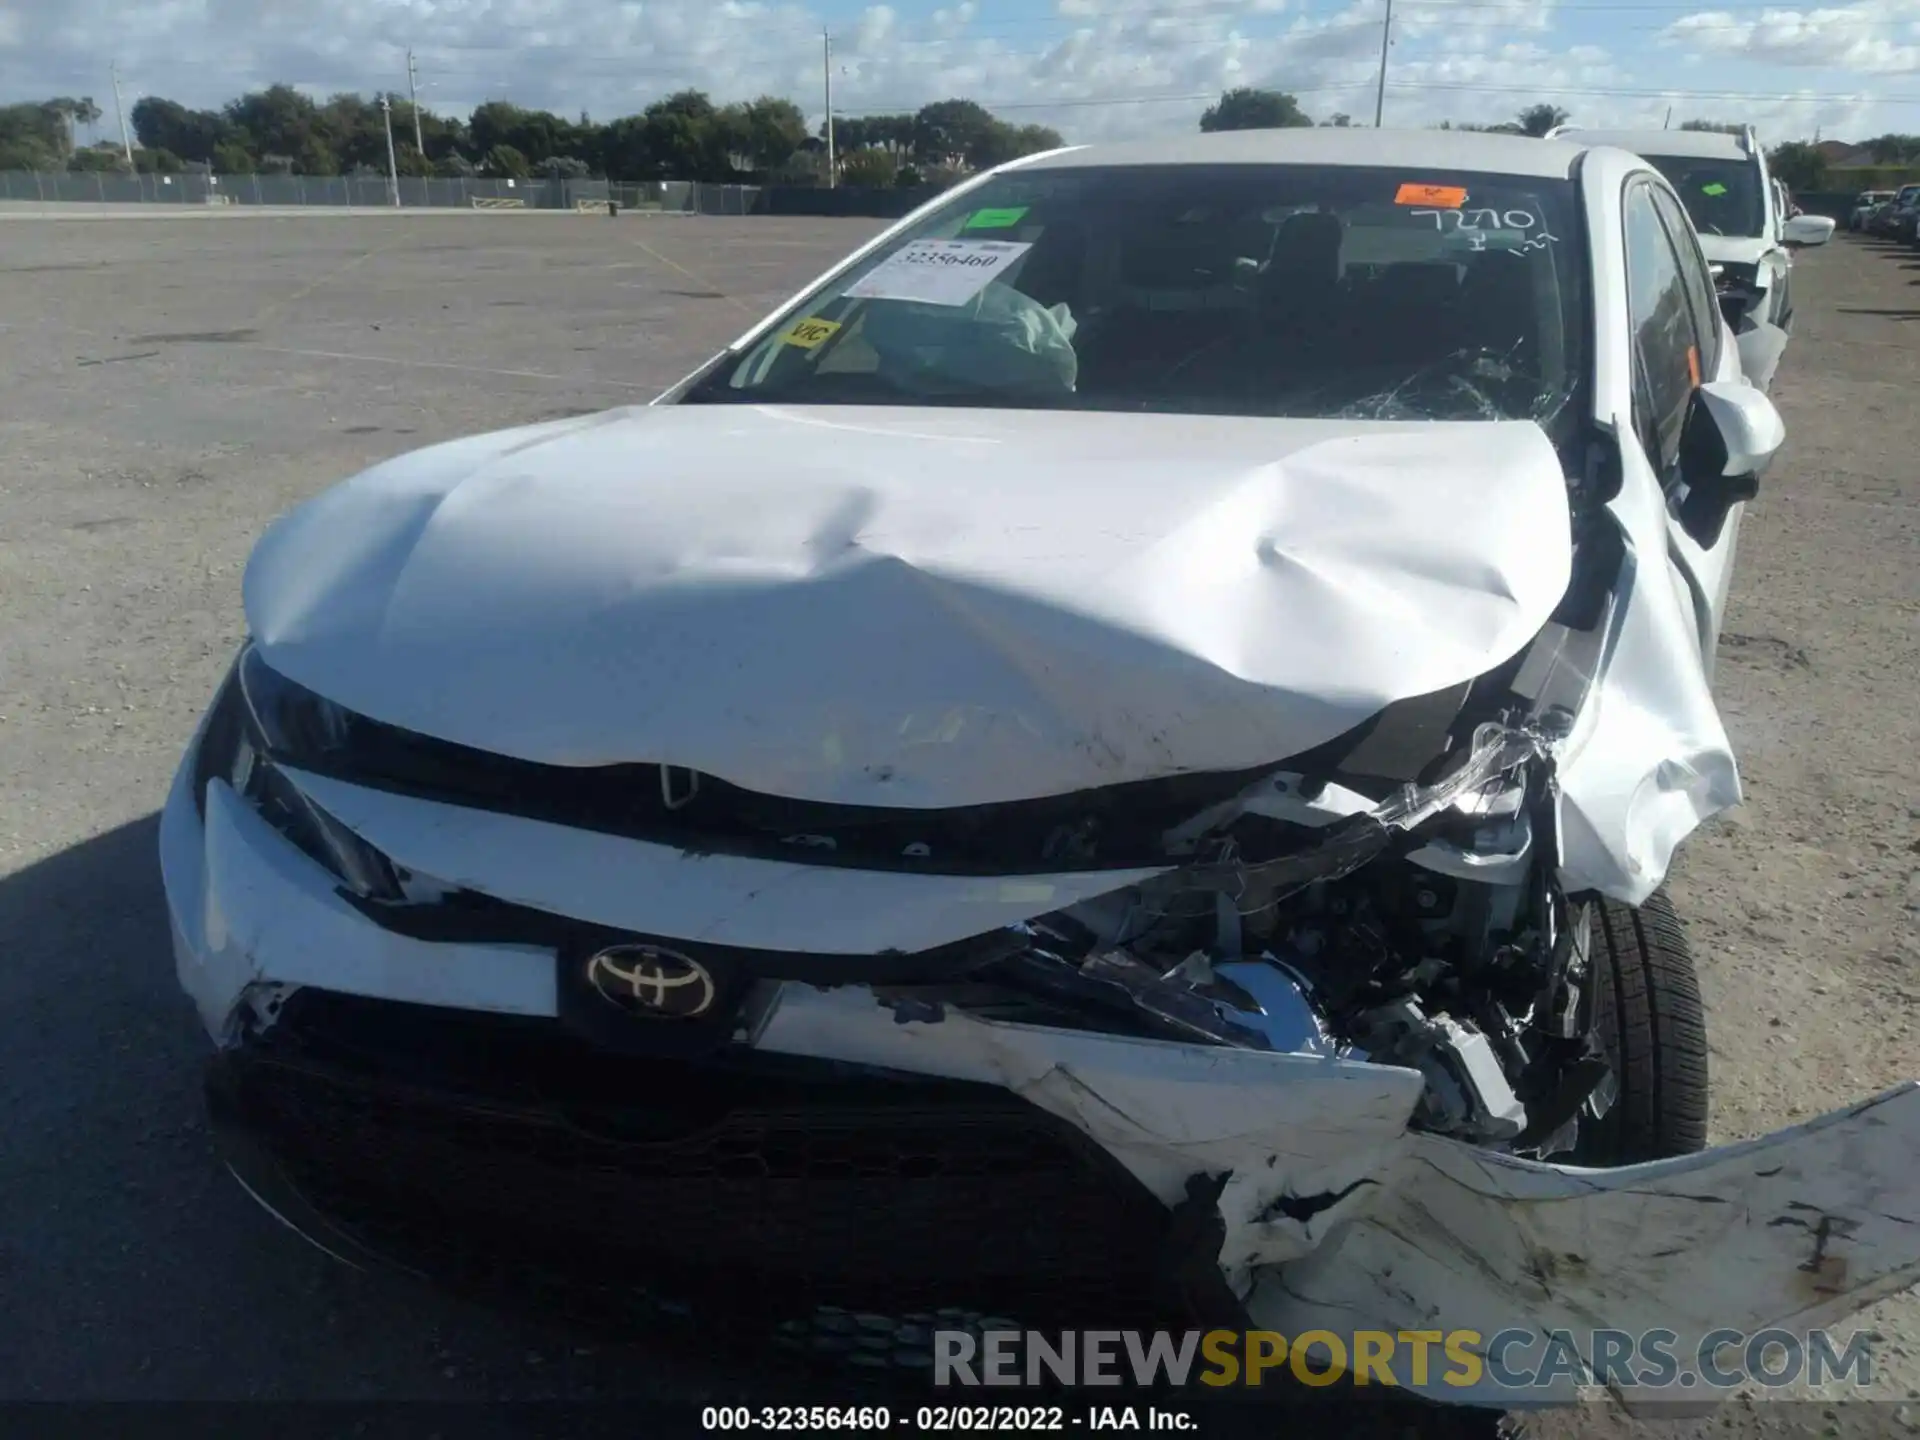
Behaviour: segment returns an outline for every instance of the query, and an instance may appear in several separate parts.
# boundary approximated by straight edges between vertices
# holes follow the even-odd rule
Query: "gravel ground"
[[[0,1105],[0,1399],[449,1399],[694,1391],[726,1374],[589,1344],[539,1322],[478,1312],[404,1280],[349,1273],[298,1243],[246,1200],[215,1165],[197,1111],[202,1036],[173,983],[156,872],[154,816],[179,753],[241,630],[237,582],[251,542],[273,515],[369,462],[443,438],[649,398],[875,227],[869,222],[648,217],[460,216],[41,218],[0,213],[0,779]],[[1688,846],[1674,888],[1702,956],[1713,1018],[1717,1141],[1749,1136],[1920,1075],[1920,704],[1919,412],[1911,401],[1920,354],[1920,267],[1907,253],[1844,238],[1800,261],[1798,330],[1776,385],[1790,446],[1745,529],[1718,685],[1743,762],[1749,803]],[[1889,1434],[1910,1418],[1893,1407],[1740,1405],[1666,1434]],[[1879,1395],[1920,1396],[1920,1303],[1908,1295],[1874,1310]],[[1543,1436],[1624,1434],[1613,1418],[1559,1416],[1530,1428]]]

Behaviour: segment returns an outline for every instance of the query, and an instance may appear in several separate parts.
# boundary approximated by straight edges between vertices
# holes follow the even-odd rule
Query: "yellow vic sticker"
[[[833,336],[841,328],[840,323],[816,318],[808,318],[797,322],[780,337],[784,343],[809,350],[817,347]]]

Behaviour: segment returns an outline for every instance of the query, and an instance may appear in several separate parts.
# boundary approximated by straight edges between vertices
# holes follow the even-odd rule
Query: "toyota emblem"
[[[587,965],[587,979],[597,994],[611,1005],[630,1014],[652,1017],[691,1019],[707,1014],[717,999],[717,987],[711,974],[697,962],[679,953],[648,944],[613,945],[594,954]]]

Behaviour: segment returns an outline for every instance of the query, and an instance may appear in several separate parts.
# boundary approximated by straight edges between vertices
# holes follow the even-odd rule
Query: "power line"
[[[1462,82],[1388,80],[1392,90],[1514,94],[1534,96],[1566,94],[1683,100],[1746,100],[1778,103],[1871,102],[1887,104],[1920,105],[1920,97],[1866,92],[1777,92],[1660,88],[1594,87],[1544,82],[1532,85]],[[978,100],[988,110],[1041,110],[1209,102],[1219,99],[1216,91],[1194,93],[1088,97],[1070,100],[1020,101]],[[1377,81],[1370,79],[1310,86],[1292,86],[1277,80],[1274,86],[1297,96],[1373,88]],[[852,111],[843,107],[837,112],[842,116],[898,113],[918,109],[920,101],[871,104]]]
[[[124,153],[130,172],[136,170],[128,127],[126,111],[122,95],[117,60],[110,65],[111,79],[122,136]]]
[[[1920,105],[1920,96],[1873,91],[1837,92],[1583,86],[1546,80],[1522,85],[1492,82],[1389,79],[1389,90],[1529,94],[1558,93],[1649,98],[1750,100],[1764,102],[1868,102],[1890,105]],[[1065,110],[1114,106],[1171,104],[1215,101],[1219,96],[1218,88],[1202,92],[1095,95],[1070,99],[977,101],[992,110]],[[1299,95],[1371,89],[1378,85],[1376,76],[1310,85],[1289,84],[1282,75],[1267,80],[1268,86]],[[917,110],[927,101],[923,98],[866,102],[852,108],[836,100],[835,116],[867,115]],[[654,71],[620,70],[621,77],[683,79],[688,72],[677,69]],[[232,67],[213,61],[185,61],[185,65],[208,66],[228,73]]]
[[[1548,81],[1520,85],[1495,82],[1389,79],[1389,90],[1541,95],[1547,92],[1601,96],[1773,102],[1869,102],[1886,105],[1920,105],[1920,95],[1870,91],[1842,92],[1585,86]],[[1163,94],[1111,94],[1068,99],[977,102],[995,110],[1066,110],[1115,106],[1210,102],[1218,98],[1218,89],[1202,92]],[[1288,84],[1282,75],[1266,81],[1271,87],[1302,95],[1374,88],[1377,77],[1302,86]],[[852,108],[836,101],[836,116],[868,115],[916,110],[926,103],[924,99],[869,101]],[[620,67],[619,79],[685,80],[689,68],[642,70]],[[211,68],[230,74],[232,65],[218,60],[202,58],[168,62],[167,68]],[[513,84],[507,77],[488,77],[494,84]],[[478,76],[484,72],[456,70],[444,73]],[[297,76],[286,83],[302,83]]]
[[[1424,23],[1438,23],[1460,14],[1482,14],[1551,20],[1567,15],[1604,14],[1736,15],[1818,17],[1820,25],[1897,26],[1920,23],[1920,18],[1881,18],[1840,8],[1794,10],[1761,0],[1716,4],[1709,0],[1593,0],[1589,3],[1558,4],[1530,13],[1525,5],[1497,0],[1461,0],[1458,4],[1425,2],[1407,15]],[[1214,18],[1150,15],[1138,12],[1104,12],[1094,15],[998,20],[993,24],[1053,27],[1060,39],[1097,30],[1103,23],[1150,30],[1218,24]],[[604,53],[609,45],[623,43],[608,37],[565,42],[479,41],[442,41],[432,47],[444,51],[562,53],[590,50]],[[1342,11],[1329,14],[1323,23],[1314,13],[1248,12],[1243,8],[1219,13],[1252,23],[1292,24],[1269,34],[1286,35],[1307,26],[1316,34],[1335,27],[1371,28],[1383,22],[1377,19],[1348,19]],[[940,46],[970,41],[1027,38],[1028,33],[962,27],[947,35],[912,38],[884,36],[881,41],[890,48]],[[789,29],[798,36],[807,22],[798,20],[764,22],[755,18],[754,29],[762,34]]]
[[[837,165],[835,149],[833,92],[832,87],[832,37],[830,31],[823,30],[823,67],[827,188],[837,187]]]
[[[1376,100],[1375,129],[1382,127],[1385,94],[1387,86],[1387,72],[1392,30],[1392,0],[1385,0],[1385,11],[1381,26],[1381,42],[1378,84]]]
[[[638,68],[598,51],[577,63],[577,73],[598,75],[603,68],[611,78],[635,81],[695,81],[701,63],[692,57],[678,64]],[[1252,38],[1284,48],[1290,42],[1310,41],[1329,34],[1383,29],[1381,19],[1358,21],[1341,21],[1259,37],[1235,37],[1242,41]],[[1160,45],[1157,50],[1191,52],[1218,48],[1234,42],[1228,36]],[[1755,30],[1753,24],[1720,22],[1687,27],[1681,34]],[[444,75],[484,79],[486,83],[509,83],[491,71],[453,66],[442,69]],[[1438,24],[1435,12],[1409,13],[1396,10],[1394,19],[1401,27]],[[1615,33],[1666,33],[1672,28],[1667,26],[1615,26]],[[895,49],[920,48],[941,42],[899,42]],[[1135,66],[1153,65],[1156,55],[1144,55],[1132,58]],[[852,59],[880,60],[887,57],[854,55]],[[1116,57],[1109,54],[1095,57],[1106,61]],[[1807,68],[1832,69],[1840,66],[1820,66]],[[1016,52],[1030,57],[1035,52]]]
[[[1550,83],[1523,86],[1465,82],[1391,82],[1393,88],[1539,95],[1543,93],[1665,99],[1730,100],[1749,100],[1771,102],[1827,102],[1872,101],[1877,103],[1920,104],[1920,96],[1887,95],[1874,92],[1772,92],[1662,88],[1587,87]]]
[[[422,120],[417,91],[418,69],[413,50],[409,48],[406,56],[409,81],[409,94],[416,136],[416,150],[423,158],[425,154],[422,125]]]
[[[1195,92],[1196,93],[1082,98],[1072,100],[1012,101],[981,100],[974,102],[995,113],[1003,111],[1096,108],[1117,105],[1143,105],[1210,102],[1218,100],[1219,91]],[[874,103],[852,111],[843,106],[836,112],[842,117],[896,114],[918,110],[926,101],[900,101],[891,103]],[[1376,82],[1368,79],[1310,86],[1285,86],[1287,93],[1296,95],[1317,94],[1369,88]]]
[[[393,134],[390,97],[383,92],[379,98],[379,106],[383,115],[386,144],[389,162],[389,173],[391,188],[391,204],[397,208],[401,206],[401,199],[397,166],[397,158]]]
[[[1730,3],[1701,9],[1712,0],[1660,4],[1653,0],[1591,0],[1587,3],[1560,4],[1536,13],[1543,21],[1584,14],[1731,15],[1821,17],[1810,29],[1888,29],[1920,24],[1920,20],[1873,18],[1843,10],[1785,11],[1776,3]],[[430,44],[432,50],[449,53],[580,55],[618,70],[622,79],[673,79],[692,76],[701,66],[697,57],[636,70],[608,52],[614,40],[598,39],[562,42],[442,41]],[[1202,10],[1263,22],[1268,12],[1249,12],[1241,5],[1221,6],[1214,0],[1181,7],[1176,0],[1162,0],[1163,5],[1197,12],[1187,18],[1145,17],[1133,12],[1107,12],[1085,17],[1054,16],[994,23],[1073,27],[1043,39],[1065,41],[1104,21],[1156,32],[1170,25],[1189,26],[1218,23],[1196,17]],[[1202,50],[1236,42],[1284,42],[1383,27],[1383,20],[1336,13],[1323,19],[1311,14],[1294,14],[1285,28],[1157,43],[1160,50]],[[1529,18],[1529,11],[1499,0],[1462,0],[1456,4],[1436,4],[1429,0],[1414,0],[1396,16],[1403,26],[1433,26],[1464,15]],[[946,37],[885,37],[887,52],[939,50],[958,44],[1037,37],[963,28]],[[1716,21],[1683,27],[1682,34],[1752,30],[1765,21]],[[184,66],[223,67],[231,62],[204,58],[168,60],[168,69]],[[442,66],[444,74],[507,83],[482,71]],[[417,103],[417,62],[414,48],[407,46],[410,92]],[[1616,28],[1642,33],[1672,30],[1670,23]],[[758,30],[781,29],[780,21],[768,25],[755,21]]]
[[[1384,24],[1380,18],[1331,19],[1321,22],[1298,16],[1290,28],[1256,34],[1211,35],[1203,38],[1155,42],[1157,51],[1206,49],[1234,43],[1266,43],[1292,41],[1348,31],[1377,30]],[[1679,22],[1639,25],[1616,25],[1609,27],[1609,35],[1624,33],[1675,33],[1682,36],[1715,31],[1756,31],[1767,23],[1763,18],[1744,21],[1719,21],[1679,27]],[[1394,19],[1403,26],[1435,27],[1447,24],[1457,11],[1494,14],[1503,13],[1501,6],[1467,6],[1438,8],[1396,10]],[[888,52],[904,50],[936,50],[951,46],[955,41],[930,39],[888,40]],[[1894,29],[1920,26],[1920,18],[1848,21],[1848,29]],[[993,40],[1010,37],[980,35],[963,37],[974,40]],[[1473,23],[1492,27],[1498,21],[1490,19]],[[1524,34],[1549,34],[1547,26]],[[1566,14],[1570,7],[1558,7],[1551,15]],[[1819,31],[1821,26],[1807,26],[1804,31]],[[1704,13],[1695,8],[1686,14]]]
[[[700,87],[701,63],[692,59],[680,64],[640,67],[620,63],[614,56],[594,55],[584,57],[570,68],[573,76],[637,90],[674,85]],[[1270,54],[1259,57],[1260,62],[1284,68],[1295,61],[1287,43],[1310,42],[1325,35],[1382,29],[1382,21],[1376,20],[1293,32],[1278,38]],[[438,73],[470,87],[490,88],[511,87],[523,83],[490,67],[484,69],[456,66],[442,67]],[[1092,57],[1111,70],[1116,60],[1124,60],[1130,69],[1145,69],[1156,65],[1155,55],[1121,56],[1110,52]],[[1175,50],[1189,53],[1221,48],[1221,41],[1162,45],[1161,51]],[[1393,21],[1404,31],[1420,17],[1405,15],[1396,5]],[[1688,32],[1747,30],[1747,26],[1719,25],[1692,27]],[[1857,72],[1875,78],[1914,73],[1912,69]],[[1735,49],[1721,53],[1724,59],[1747,59],[1759,64],[1764,57],[1751,57]],[[1815,71],[1841,70],[1849,67],[1836,64],[1800,67]],[[1758,98],[1770,98],[1776,94],[1791,98],[1791,92],[1754,92]],[[863,68],[857,64],[842,64],[848,72],[858,76]],[[1664,31],[1665,27],[1618,27],[1627,30]],[[1033,52],[1021,52],[1006,59],[1034,58]],[[211,62],[191,62],[222,69],[233,68]],[[1542,63],[1553,63],[1554,56],[1542,56]]]
[[[1462,0],[1457,4],[1436,4],[1431,0],[1402,0],[1407,7],[1396,16],[1387,0],[1387,15],[1376,20],[1339,12],[1322,21],[1311,16],[1291,15],[1291,29],[1160,44],[1160,49],[1206,49],[1239,40],[1288,42],[1345,31],[1382,30],[1382,58],[1376,92],[1376,124],[1382,115],[1385,90],[1510,94],[1559,93],[1611,97],[1757,101],[1777,103],[1872,102],[1890,105],[1920,105],[1920,97],[1879,93],[1676,89],[1599,85],[1529,84],[1459,81],[1387,80],[1386,61],[1392,23],[1423,26],[1470,13],[1522,17],[1530,12],[1500,0]],[[637,69],[607,53],[608,40],[527,44],[512,42],[442,42],[428,48],[459,53],[591,53],[579,68],[590,73],[606,64],[624,81],[694,81],[702,64],[695,58]],[[1729,3],[1702,10],[1711,0],[1661,4],[1654,0],[1590,0],[1553,6],[1545,16],[1632,13],[1684,16],[1699,14],[1816,15],[1853,27],[1896,26],[1915,22],[1858,16],[1847,11],[1784,12],[1774,3]],[[1072,25],[1060,38],[1087,33],[1090,26],[1115,23],[1143,28],[1214,23],[1199,17],[1210,14],[1250,20],[1266,20],[1269,12],[1249,12],[1240,0],[1161,0],[1160,9],[1187,12],[1185,19],[1107,11],[1088,16],[1052,16],[996,21],[1001,24]],[[1032,111],[1207,102],[1217,97],[1210,92],[1189,94],[1104,95],[1072,99],[980,102],[995,110]],[[944,39],[886,38],[888,49],[939,47],[1010,37],[962,28]],[[1373,80],[1287,87],[1283,80],[1273,82],[1298,94],[1333,93],[1375,84]],[[405,51],[419,145],[418,66],[412,46]],[[916,109],[921,101],[892,104],[870,103],[841,114],[874,114]],[[513,81],[485,71],[448,67],[441,72],[504,86]],[[1757,22],[1716,22],[1687,26],[1683,33],[1753,29]],[[201,57],[167,62],[167,66],[226,67],[218,60]],[[1668,30],[1671,24],[1617,29]],[[832,41],[826,39],[829,88]]]
[[[1279,11],[1248,11],[1243,4],[1216,7],[1210,2],[1187,7],[1176,0],[1162,0],[1156,12],[1126,11],[993,20],[993,26],[1048,27],[1071,33],[1114,23],[1144,28],[1246,21],[1250,23],[1312,17]],[[1552,4],[1544,14],[1646,12],[1683,14],[1704,13],[1767,13],[1789,9],[1778,0],[1738,0],[1718,5],[1709,0],[1590,0],[1586,3]],[[1523,0],[1462,0],[1458,3],[1439,3],[1429,0],[1428,8],[1439,14],[1479,11],[1520,15],[1528,9]],[[1835,18],[1853,18],[1850,6],[1810,7],[1792,13],[1819,14]],[[1000,32],[962,28],[954,30],[946,39],[983,38]],[[1198,12],[1185,18],[1163,14],[1168,9]],[[778,22],[769,27],[755,22],[757,28],[779,28]]]
[[[607,53],[605,46],[583,42],[534,46],[463,44],[437,47],[465,53],[511,52],[515,54],[582,55],[581,69],[590,71],[602,66],[626,80],[696,80],[703,63],[696,57],[637,69]],[[1386,39],[1383,19],[1344,18],[1319,21],[1297,16],[1290,28],[1270,32],[1156,41],[1156,52],[1196,52],[1249,43],[1280,47],[1329,35],[1380,29]],[[886,52],[862,55],[857,49],[845,58],[855,61],[883,61],[903,53],[937,52],[964,42],[980,42],[1012,37],[968,33],[947,39],[888,37]],[[1461,13],[1494,16],[1512,13],[1509,6],[1466,3],[1455,6],[1427,6],[1395,12],[1400,26],[1430,29]],[[1674,23],[1610,27],[1612,33],[1696,35],[1733,32],[1756,33],[1767,23],[1758,19],[1749,21],[1715,21],[1676,28]],[[1559,6],[1550,14],[1625,12],[1682,13],[1671,7],[1646,4]],[[1845,28],[1885,30],[1920,25],[1920,21],[1846,18]],[[442,67],[442,73],[455,77],[484,78],[487,83],[507,83],[487,71],[456,66]],[[1686,8],[1684,14],[1739,13],[1741,6],[1703,13],[1695,6]],[[1804,25],[1801,34],[1829,31],[1825,24]],[[1775,7],[1764,7],[1751,13],[1781,15]],[[1151,64],[1154,56],[1140,56],[1137,64]],[[1033,50],[1006,52],[1012,55],[1032,55]]]

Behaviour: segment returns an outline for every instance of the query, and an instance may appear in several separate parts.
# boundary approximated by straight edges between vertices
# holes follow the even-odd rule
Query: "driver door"
[[[1735,506],[1715,535],[1695,535],[1679,519],[1681,436],[1697,389],[1703,381],[1739,378],[1737,356],[1716,303],[1707,266],[1683,209],[1666,188],[1644,174],[1630,181],[1624,196],[1623,217],[1634,383],[1634,430],[1667,499],[1668,559],[1692,600],[1702,660],[1710,673],[1718,642],[1743,506]]]
[[[1765,173],[1764,162],[1755,161],[1760,166],[1770,196],[1768,234],[1771,247],[1763,263],[1772,271],[1770,290],[1770,322],[1784,330],[1790,328],[1793,315],[1791,287],[1793,258],[1784,241],[1784,226],[1789,213],[1788,196],[1783,182]]]

